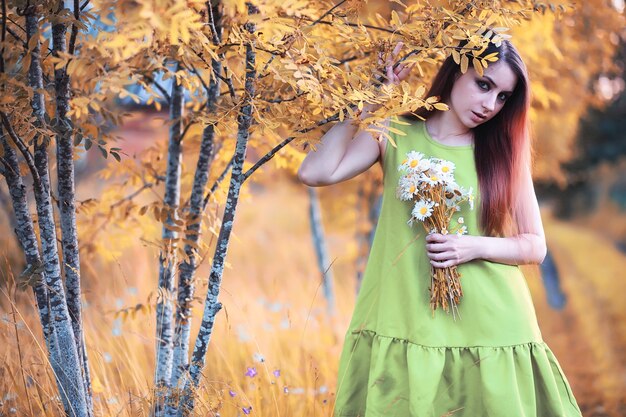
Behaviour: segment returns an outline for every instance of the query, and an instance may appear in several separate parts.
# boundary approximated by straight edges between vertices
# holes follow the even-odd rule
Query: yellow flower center
[[[423,215],[427,214],[428,210],[428,208],[424,206],[420,208],[420,214]]]
[[[414,193],[415,191],[415,186],[413,185],[411,185],[409,191],[411,192],[409,193]]]
[[[446,173],[449,172],[449,167],[447,166],[443,166],[442,168],[442,172]]]
[[[410,164],[411,168],[415,168],[417,166],[418,162],[417,160],[412,160]]]

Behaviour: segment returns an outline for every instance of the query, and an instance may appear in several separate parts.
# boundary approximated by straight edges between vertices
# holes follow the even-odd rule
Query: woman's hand
[[[402,81],[407,78],[410,72],[415,65],[415,62],[409,66],[401,62],[394,70],[393,66],[401,49],[403,45],[403,42],[398,42],[391,55],[387,57],[385,64],[386,82],[385,80],[384,84],[393,84],[397,85]],[[383,64],[382,56],[379,52],[378,64],[382,66]]]
[[[430,260],[431,265],[438,268],[442,268],[459,265],[480,257],[480,246],[476,236],[451,234],[444,235],[442,234],[434,233],[426,236],[426,245],[427,255]]]

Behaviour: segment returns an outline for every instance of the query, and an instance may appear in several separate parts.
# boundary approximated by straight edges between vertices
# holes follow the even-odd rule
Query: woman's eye
[[[488,89],[488,84],[486,82],[478,80],[480,81],[477,82],[480,88],[486,90]]]
[[[507,95],[503,94],[499,96],[499,99],[502,101],[506,101],[508,97]]]

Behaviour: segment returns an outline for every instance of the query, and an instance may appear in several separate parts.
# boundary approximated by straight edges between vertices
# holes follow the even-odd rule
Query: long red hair
[[[509,41],[503,40],[499,47],[492,43],[480,56],[498,52],[498,64],[507,64],[517,76],[517,83],[515,89],[496,116],[473,129],[474,139],[474,156],[480,191],[479,224],[484,233],[490,236],[509,236],[527,231],[529,225],[527,205],[528,185],[532,184],[529,178],[531,174],[531,150],[529,117],[530,99],[530,88],[527,70],[518,52]],[[440,96],[440,101],[448,103],[456,75],[460,73],[460,66],[449,55],[436,75],[426,96]],[[410,119],[418,119],[414,114],[426,119],[435,111],[421,108],[404,116]]]

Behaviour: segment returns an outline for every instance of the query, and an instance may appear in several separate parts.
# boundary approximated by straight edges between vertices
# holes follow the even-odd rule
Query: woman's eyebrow
[[[498,88],[497,84],[488,76],[486,75],[484,75],[484,79],[485,78],[496,88]],[[505,93],[512,93],[512,91],[502,91]]]

